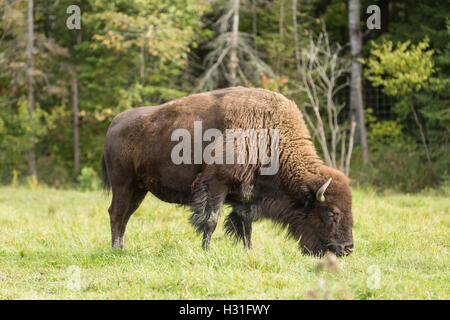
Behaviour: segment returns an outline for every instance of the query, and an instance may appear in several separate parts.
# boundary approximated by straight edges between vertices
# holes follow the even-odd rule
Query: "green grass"
[[[370,191],[354,190],[355,250],[351,256],[338,259],[339,271],[318,270],[319,258],[302,255],[295,242],[286,238],[286,233],[268,221],[257,222],[254,227],[254,249],[248,252],[224,235],[222,220],[213,236],[209,253],[201,251],[201,239],[188,223],[189,212],[184,208],[164,203],[149,195],[128,223],[124,251],[110,250],[109,216],[106,212],[110,198],[101,192],[85,192],[44,189],[0,187],[0,299],[303,299],[307,298],[398,299],[450,299],[449,225],[450,219],[448,190],[441,196],[438,192],[412,195],[378,195]],[[79,288],[70,286],[70,279],[77,279],[77,273],[81,281]],[[379,287],[368,286],[376,275],[379,270]]]

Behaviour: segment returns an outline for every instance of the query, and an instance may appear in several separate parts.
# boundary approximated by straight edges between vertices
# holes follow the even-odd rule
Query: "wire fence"
[[[393,120],[395,116],[392,111],[392,108],[395,102],[393,97],[384,94],[381,88],[377,87],[373,87],[368,80],[364,79],[363,84],[363,101],[364,109],[366,110],[370,108],[372,111],[372,115],[376,117],[379,120]],[[346,86],[335,95],[336,102],[344,106],[343,113],[344,117],[348,115],[350,106],[350,86]]]
[[[383,93],[381,88],[372,86],[369,80],[363,78],[363,105],[367,116],[368,109],[371,109],[371,115],[376,117],[377,121],[382,121],[397,120],[398,118],[394,111],[394,106],[398,101],[396,97],[390,96]],[[340,121],[348,121],[350,109],[350,86],[346,86],[336,94],[335,99],[336,102],[343,106],[343,108],[339,116]],[[405,131],[413,136],[417,143],[422,143],[420,137],[417,133],[417,124],[412,116],[408,116],[404,119],[402,119],[401,124]],[[425,122],[422,125],[426,135],[428,130]]]
[[[373,110],[373,114],[377,119],[382,120],[392,120],[395,116],[392,111],[392,108],[395,102],[392,96],[385,95],[380,87],[373,87],[369,81],[365,80],[363,84],[363,93],[364,105],[367,110],[369,108]]]

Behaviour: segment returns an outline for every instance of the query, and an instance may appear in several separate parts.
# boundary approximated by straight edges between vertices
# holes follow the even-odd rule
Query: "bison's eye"
[[[337,211],[331,210],[333,211],[326,211],[323,215],[323,219],[326,225],[330,227],[335,225],[338,221],[339,217],[339,213]]]
[[[314,198],[314,194],[306,194],[305,197],[302,198],[296,202],[296,205],[301,208],[306,208],[310,207],[313,203]]]

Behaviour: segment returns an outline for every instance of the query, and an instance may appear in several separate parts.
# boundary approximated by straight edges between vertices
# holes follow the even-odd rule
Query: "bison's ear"
[[[306,208],[310,206],[313,202],[315,198],[315,194],[314,190],[309,187],[305,185],[301,187],[301,193],[302,191],[301,198],[302,200],[301,205]]]

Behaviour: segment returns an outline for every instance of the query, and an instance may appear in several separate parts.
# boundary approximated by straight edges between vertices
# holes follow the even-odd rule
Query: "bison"
[[[190,206],[192,213],[190,221],[197,231],[203,233],[202,248],[207,249],[216,226],[222,205],[227,204],[233,208],[225,220],[226,233],[243,242],[245,248],[251,249],[252,222],[262,218],[267,218],[287,228],[289,234],[298,241],[303,252],[318,255],[330,250],[339,256],[349,254],[353,251],[352,218],[352,199],[348,178],[338,170],[325,166],[318,156],[300,111],[294,102],[277,93],[262,89],[235,87],[196,94],[174,100],[158,106],[136,108],[118,114],[113,120],[107,132],[102,161],[103,181],[106,189],[112,189],[112,202],[109,210],[113,248],[123,248],[125,228],[130,217],[139,206],[148,191],[163,201]],[[210,128],[223,133],[221,138],[209,139],[216,147],[229,141],[228,130],[251,130],[271,129],[266,140],[258,139],[258,146],[272,144],[276,138],[277,170],[269,174],[262,174],[262,169],[268,165],[260,160],[237,163],[209,162],[195,154],[184,154],[197,147],[192,140],[182,155],[186,161],[174,161],[173,154],[180,142],[174,139],[174,132],[180,129],[191,135],[206,133]],[[247,136],[236,146],[248,156],[251,152],[250,140]],[[217,156],[226,148],[217,148],[210,155]],[[205,148],[208,142],[202,139],[200,147]],[[267,152],[267,156],[276,154],[272,149]],[[201,123],[201,132],[195,127],[197,123]],[[275,128],[278,135],[274,137]]]

